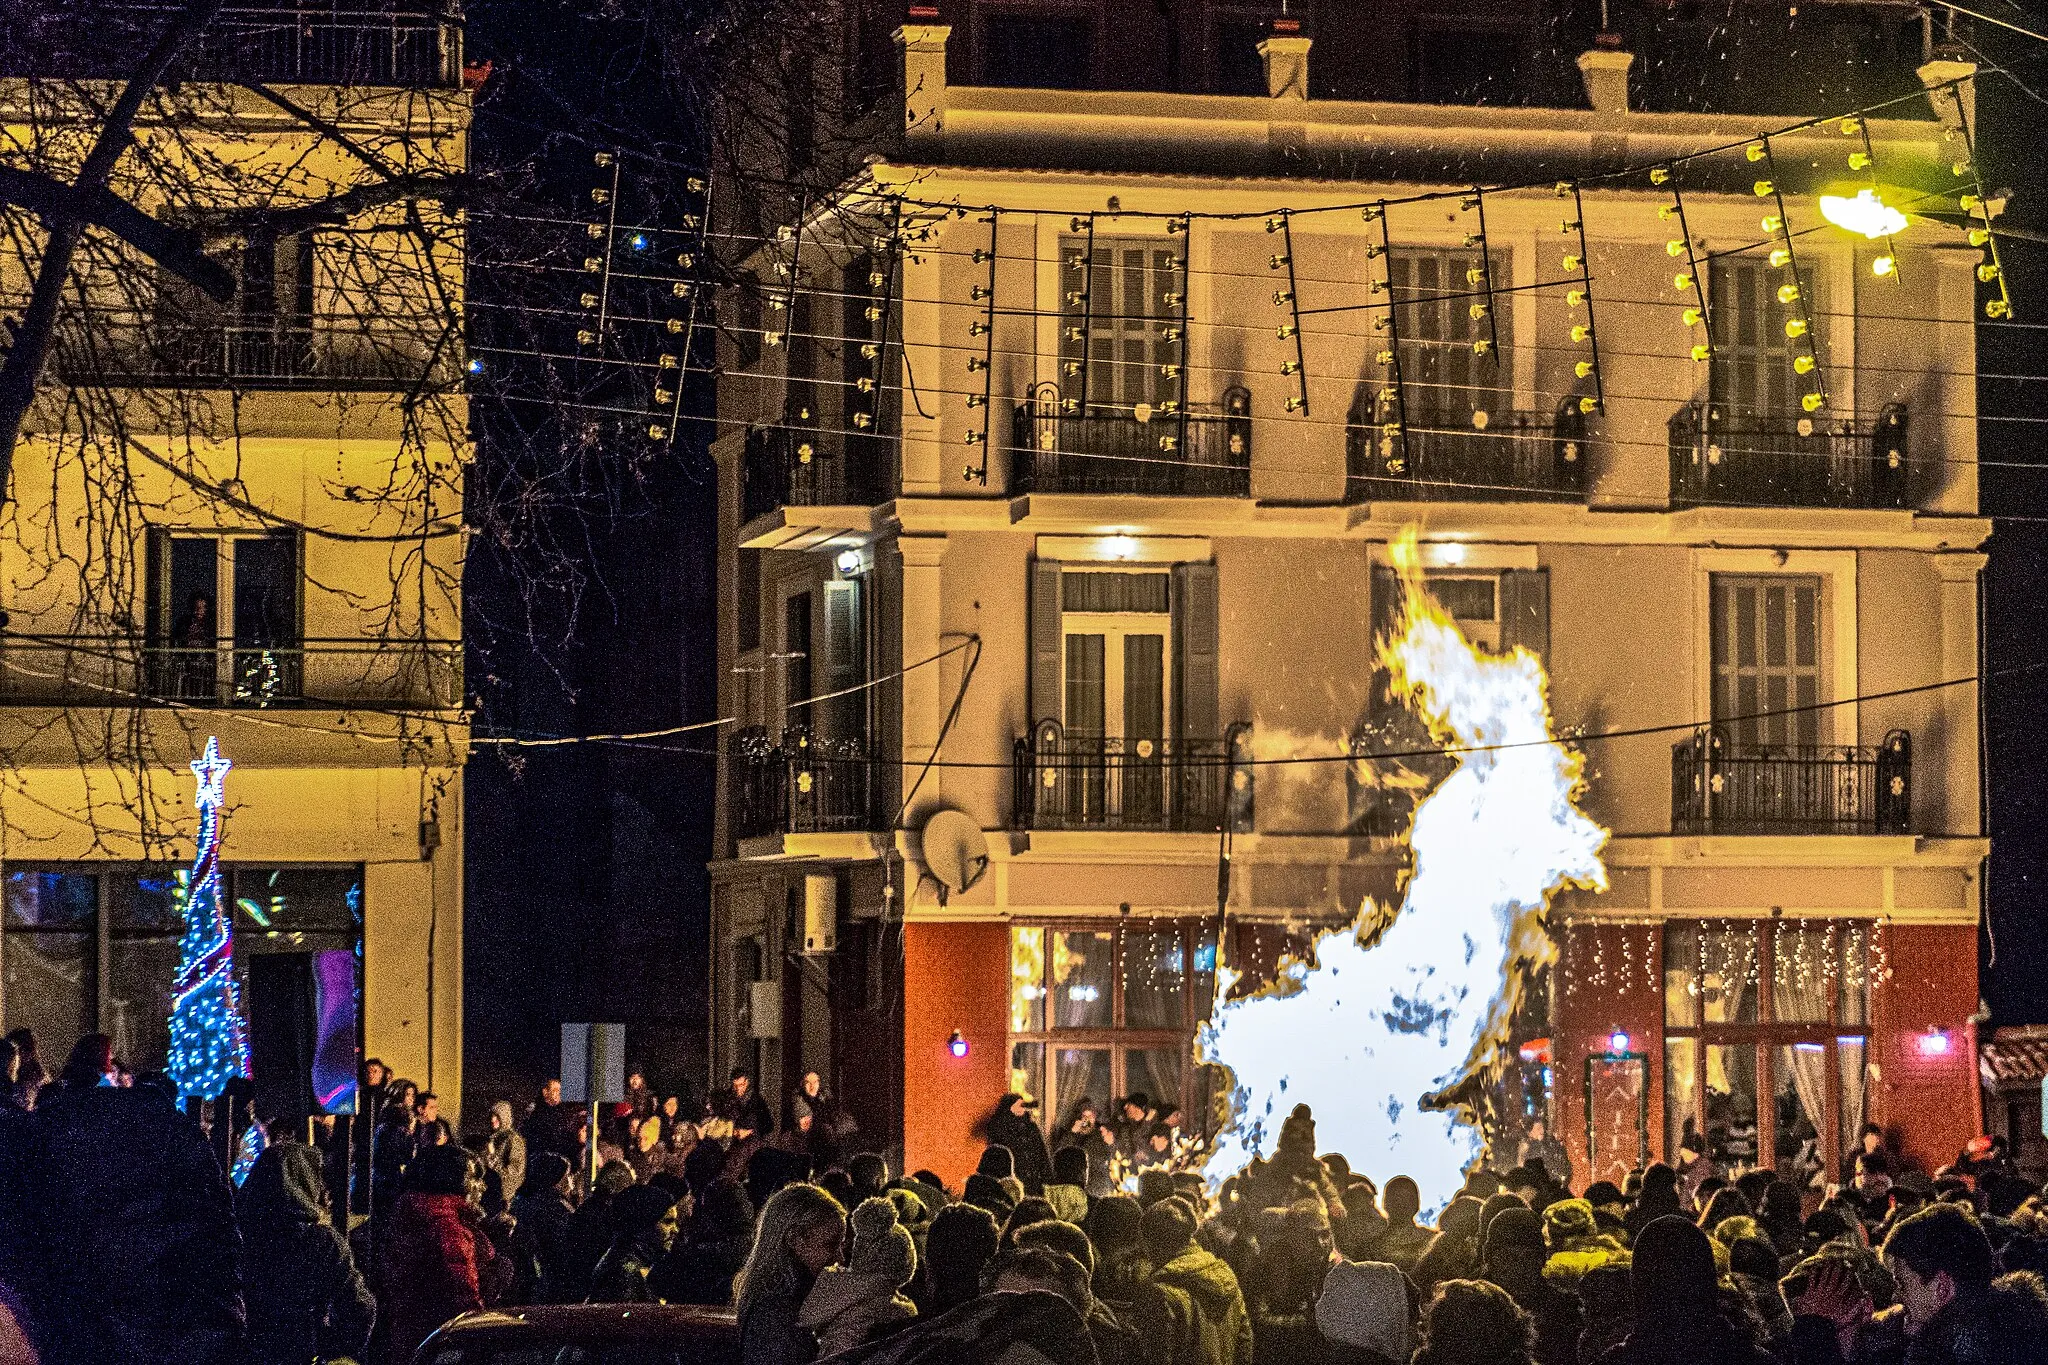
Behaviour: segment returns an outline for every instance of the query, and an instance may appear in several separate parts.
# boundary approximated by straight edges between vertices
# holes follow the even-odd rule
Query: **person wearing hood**
[[[1628,1241],[1633,1242],[1650,1222],[1665,1216],[1682,1216],[1683,1210],[1679,1194],[1679,1175],[1675,1168],[1663,1162],[1654,1162],[1643,1170],[1641,1189],[1634,1205],[1624,1220]]]
[[[613,1241],[593,1272],[591,1288],[586,1303],[641,1303],[655,1300],[648,1284],[650,1270],[670,1249],[680,1225],[676,1197],[668,1190],[651,1184],[632,1186],[612,1200],[609,1223],[613,1231]]]
[[[862,1344],[918,1316],[915,1304],[902,1292],[917,1273],[916,1247],[908,1231],[900,1225],[892,1201],[878,1197],[865,1200],[851,1214],[852,1243],[845,1265],[828,1267],[817,1276],[798,1313],[798,1325],[817,1338],[819,1356],[827,1356]]]
[[[1406,1365],[1413,1349],[1413,1286],[1399,1268],[1386,1262],[1339,1260],[1331,1266],[1314,1307],[1315,1324],[1325,1344],[1325,1359],[1329,1365]]]
[[[1029,1112],[1035,1103],[1021,1093],[1009,1092],[1004,1094],[982,1126],[987,1143],[1009,1148],[1014,1164],[1013,1173],[1023,1183],[1027,1193],[1037,1194],[1054,1175],[1043,1134]]]
[[[525,1139],[515,1128],[512,1106],[508,1101],[498,1100],[490,1106],[488,1120],[490,1131],[484,1142],[481,1154],[485,1168],[498,1174],[504,1190],[516,1195],[524,1186],[528,1156]]]
[[[297,1365],[316,1358],[360,1358],[368,1346],[377,1305],[357,1268],[345,1239],[329,1224],[321,1152],[289,1139],[275,1141],[257,1159],[235,1200],[236,1219],[242,1235],[242,1263],[252,1365]]]
[[[481,1165],[461,1147],[446,1145],[425,1149],[407,1172],[405,1191],[397,1202],[384,1248],[381,1282],[390,1329],[386,1358],[394,1365],[408,1363],[419,1345],[441,1324],[462,1313],[477,1311],[498,1299],[513,1277],[509,1261],[497,1255],[483,1229]]]
[[[1602,1357],[1602,1365],[1768,1365],[1772,1359],[1732,1326],[1723,1312],[1711,1240],[1691,1221],[1677,1215],[1657,1218],[1643,1228],[1634,1245],[1629,1275],[1634,1316],[1628,1337]]]
[[[1136,1298],[1132,1311],[1144,1355],[1155,1365],[1251,1365],[1253,1348],[1251,1319],[1239,1283],[1228,1265],[1195,1242],[1196,1215],[1185,1202],[1173,1196],[1145,1210],[1139,1230],[1150,1262],[1156,1267]]]
[[[541,1150],[528,1161],[525,1180],[508,1207],[514,1222],[512,1241],[515,1276],[512,1298],[518,1302],[557,1302],[565,1248],[574,1208],[569,1196],[574,1184],[569,1162],[558,1153]]]
[[[1518,1306],[1533,1319],[1535,1327],[1535,1358],[1538,1365],[1579,1365],[1578,1344],[1584,1321],[1579,1297],[1548,1281],[1543,1272],[1549,1253],[1544,1240],[1541,1217],[1517,1201],[1515,1206],[1499,1210],[1486,1224],[1481,1264],[1483,1278],[1508,1293]]]

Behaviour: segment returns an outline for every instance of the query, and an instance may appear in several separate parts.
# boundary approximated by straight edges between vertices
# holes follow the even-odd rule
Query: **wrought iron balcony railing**
[[[1229,817],[1235,827],[1250,827],[1249,772],[1240,779],[1231,761],[1248,751],[1249,726],[1235,726],[1225,737],[1152,739],[1072,734],[1048,720],[1031,735],[1014,741],[1012,819],[1019,829],[1060,830],[1214,831]]]
[[[58,334],[53,366],[67,382],[122,388],[159,387],[192,388],[398,390],[421,384],[446,388],[455,384],[456,350],[452,345],[436,350],[434,328],[355,320],[327,325],[138,321],[98,316],[67,321]]]
[[[1810,417],[1736,413],[1719,404],[1696,401],[1677,409],[1668,423],[1671,497],[1675,506],[1716,505],[1869,509],[1903,509],[1908,500],[1908,412],[1904,403],[1886,406],[1874,422],[1860,428],[1853,422]]]
[[[387,709],[455,709],[463,704],[463,645],[458,641],[319,639],[264,645],[223,643],[214,647],[170,647],[126,636],[63,636],[0,634],[0,704],[110,707],[165,705],[250,708]]]
[[[1015,493],[1121,494],[1248,497],[1252,446],[1250,392],[1241,386],[1226,390],[1219,409],[1166,412],[1140,405],[1129,412],[1088,407],[1063,397],[1055,384],[1039,384],[1012,413],[1010,489]]]
[[[754,428],[747,433],[742,469],[742,510],[746,521],[784,506],[871,506],[887,500],[888,447],[881,438],[870,435],[823,434],[804,427],[782,425]]]
[[[1909,733],[1895,729],[1876,747],[1735,746],[1718,730],[1702,730],[1674,746],[1672,762],[1672,826],[1677,834],[1905,834],[1911,827],[1911,742]]]
[[[230,82],[419,88],[456,86],[462,77],[461,19],[457,6],[360,0],[237,0],[224,6],[173,69],[173,78]],[[94,7],[89,40],[70,41],[72,34],[28,19],[0,39],[0,70],[8,74],[84,79],[124,79],[183,7],[168,0],[117,0]],[[54,6],[49,12],[77,26],[78,16]]]
[[[1347,430],[1347,501],[1578,501],[1585,497],[1587,478],[1585,422],[1576,397],[1567,399],[1554,413],[1519,411],[1433,415],[1410,413],[1406,432],[1353,422]]]
[[[819,738],[803,727],[790,727],[776,743],[764,727],[746,727],[735,734],[729,749],[729,821],[733,838],[744,839],[773,834],[873,831],[882,827],[878,803],[878,752],[865,738]]]

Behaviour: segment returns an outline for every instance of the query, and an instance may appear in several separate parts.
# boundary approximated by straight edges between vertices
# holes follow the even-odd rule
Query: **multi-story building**
[[[721,712],[745,726],[728,744],[714,903],[715,1067],[751,1066],[771,1094],[818,1070],[872,1137],[952,1180],[973,1166],[973,1125],[1007,1089],[1034,1094],[1048,1127],[1135,1090],[1201,1124],[1216,1086],[1192,1053],[1220,954],[1252,990],[1318,928],[1348,925],[1366,896],[1398,896],[1415,793],[1446,761],[1349,761],[1423,738],[1383,692],[1372,643],[1398,601],[1387,545],[1413,527],[1434,594],[1477,642],[1542,658],[1559,733],[1586,735],[1586,811],[1611,830],[1606,892],[1561,894],[1550,913],[1559,959],[1517,1026],[1501,1146],[1542,1115],[1568,1140],[1582,1181],[1697,1142],[1728,1163],[1833,1172],[1866,1120],[1932,1167],[1977,1129],[1972,1040],[1983,836],[1976,673],[1981,544],[1975,463],[1973,323],[1982,303],[1960,63],[1923,64],[1925,91],[1846,121],[1631,109],[1617,44],[1584,55],[1578,108],[1319,98],[1321,42],[1287,23],[1212,37],[1233,78],[1111,90],[1014,37],[1019,15],[983,4],[919,14],[897,31],[903,115],[872,157],[749,258],[764,285],[730,320],[720,391]],[[1862,189],[1915,208],[1910,227],[1870,240],[1824,223],[1815,196]],[[1113,16],[1076,10],[1098,66],[1119,51]],[[1456,100],[1420,79],[1393,92]]]
[[[224,278],[214,283],[95,224],[71,270],[49,363],[14,458],[0,536],[0,825],[5,839],[0,1011],[8,1028],[33,1027],[53,1071],[78,1035],[104,1031],[131,1068],[163,1068],[184,886],[197,828],[191,761],[213,737],[233,766],[225,785],[224,889],[233,906],[235,970],[250,1025],[257,1112],[286,1122],[354,1107],[359,1058],[370,1054],[454,1104],[461,1071],[462,767],[467,745],[460,638],[461,508],[469,422],[460,392],[463,278],[459,219],[438,201],[466,165],[468,113],[457,28],[437,7],[305,10],[231,3],[187,48],[143,106],[111,188],[157,221],[187,232]],[[62,177],[172,12],[114,5],[54,57],[9,44],[2,158]],[[42,260],[42,225],[23,215],[0,256],[0,288],[16,318]]]

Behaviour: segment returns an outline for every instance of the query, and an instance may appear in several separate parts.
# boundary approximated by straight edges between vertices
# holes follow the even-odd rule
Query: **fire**
[[[1573,804],[1583,788],[1580,759],[1552,734],[1542,662],[1523,648],[1501,657],[1476,650],[1426,592],[1410,533],[1392,547],[1406,597],[1397,635],[1375,642],[1379,660],[1439,743],[1460,750],[1455,768],[1417,808],[1409,836],[1414,865],[1400,906],[1390,909],[1367,899],[1350,928],[1320,934],[1307,961],[1289,961],[1274,984],[1239,1001],[1226,1001],[1232,974],[1219,971],[1217,1007],[1197,1046],[1204,1060],[1228,1066],[1233,1076],[1232,1117],[1206,1167],[1212,1184],[1241,1169],[1253,1155],[1270,1155],[1288,1111],[1305,1102],[1316,1114],[1320,1150],[1340,1152],[1381,1181],[1397,1173],[1416,1178],[1427,1210],[1446,1205],[1484,1144],[1474,1113],[1448,1095],[1492,1065],[1504,1043],[1525,979],[1554,955],[1544,922],[1548,896],[1566,886],[1605,889],[1604,831]]]

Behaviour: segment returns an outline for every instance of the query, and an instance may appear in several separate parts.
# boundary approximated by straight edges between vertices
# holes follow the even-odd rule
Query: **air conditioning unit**
[[[825,954],[836,950],[837,893],[837,879],[831,875],[812,874],[805,877],[804,954]]]

